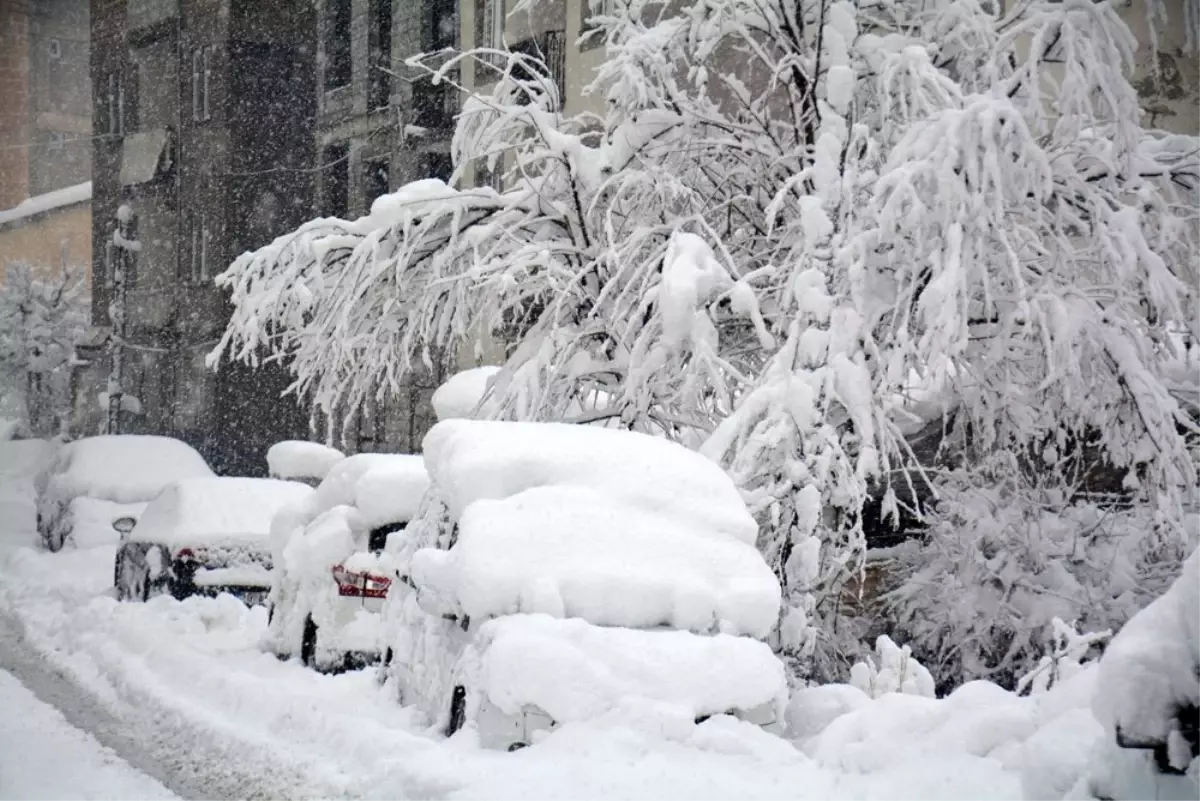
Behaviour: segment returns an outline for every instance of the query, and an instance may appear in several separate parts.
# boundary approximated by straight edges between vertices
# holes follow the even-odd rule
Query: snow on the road
[[[134,769],[109,749],[98,743],[91,735],[71,726],[55,708],[44,703],[8,672],[0,671],[0,742],[0,799],[168,799],[176,797],[156,780]]]

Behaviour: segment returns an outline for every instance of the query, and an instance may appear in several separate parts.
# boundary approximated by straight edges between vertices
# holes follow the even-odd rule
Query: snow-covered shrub
[[[1091,650],[1109,638],[1112,632],[1107,630],[1085,633],[1080,633],[1074,624],[1068,624],[1056,617],[1051,622],[1053,633],[1045,652],[1034,669],[1019,679],[1016,689],[1019,694],[1040,694],[1078,674],[1083,668],[1084,661]]]
[[[16,263],[7,266],[5,279],[0,285],[0,398],[10,393],[19,399],[25,424],[34,436],[48,436],[57,434],[70,405],[69,374],[74,345],[83,333],[88,320],[88,302],[82,269],[71,267],[60,271],[40,270],[28,264]]]
[[[1189,516],[1185,536],[1156,522],[1155,511],[1142,504],[1127,509],[1107,508],[1091,503],[1067,503],[1060,494],[1010,486],[972,487],[969,482],[939,482],[940,500],[924,539],[899,548],[889,567],[890,590],[882,599],[896,627],[944,689],[972,679],[986,678],[1013,689],[1019,678],[1036,670],[1047,645],[1062,636],[1054,619],[1074,621],[1084,635],[1118,628],[1139,610],[1166,590],[1200,533],[1200,518]]]
[[[231,291],[235,313],[213,357],[285,359],[296,374],[295,389],[332,415],[395,389],[407,372],[446,358],[482,334],[508,340],[510,357],[491,385],[496,417],[612,423],[695,444],[732,473],[762,527],[761,548],[784,588],[786,602],[775,643],[798,677],[828,679],[852,664],[859,645],[840,622],[843,588],[864,565],[863,507],[874,484],[891,513],[897,498],[886,484],[906,450],[893,416],[915,377],[956,404],[956,427],[982,457],[1039,449],[1061,462],[1094,430],[1107,462],[1134,474],[1140,494],[1177,522],[1182,488],[1197,481],[1183,434],[1194,425],[1163,383],[1175,331],[1197,332],[1197,141],[1141,129],[1137,93],[1129,82],[1136,42],[1109,2],[995,4],[966,0],[861,5],[838,0],[704,0],[680,4],[633,0],[600,19],[606,57],[588,91],[605,98],[604,114],[567,114],[545,63],[528,55],[493,51],[411,58],[408,66],[448,83],[470,66],[496,76],[491,91],[465,99],[452,143],[454,181],[419,180],[377,200],[369,215],[355,221],[318,219],[238,260],[216,280]],[[502,189],[461,187],[461,178],[481,168],[503,175]]]
[[[889,636],[883,635],[877,638],[874,655],[865,656],[865,661],[856,663],[850,670],[850,684],[872,698],[877,698],[887,693],[902,693],[933,698],[935,694],[934,680],[928,670],[912,657],[910,645],[899,647]]]

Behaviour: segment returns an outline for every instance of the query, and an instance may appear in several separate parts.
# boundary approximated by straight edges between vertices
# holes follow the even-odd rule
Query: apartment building
[[[176,435],[196,446],[219,472],[265,474],[265,449],[275,440],[307,434],[307,416],[292,399],[279,398],[289,379],[281,369],[226,366],[214,375],[203,363],[228,319],[228,301],[210,280],[238,254],[300,224],[312,215],[313,134],[315,125],[313,12],[288,0],[93,0],[90,74],[94,101],[93,182],[93,327],[78,353],[86,363],[76,374],[74,430],[85,433],[99,430],[104,413],[96,399],[108,376],[109,315],[116,253],[111,241],[118,208],[125,203],[136,213],[136,238],[142,243],[128,279],[125,391],[137,399],[123,421],[123,431]]]

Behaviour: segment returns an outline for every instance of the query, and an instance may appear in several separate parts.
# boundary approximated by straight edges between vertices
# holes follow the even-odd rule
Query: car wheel
[[[310,616],[306,617],[302,636],[300,654],[302,663],[311,668],[316,669],[316,664],[315,653],[316,649],[318,629]]]
[[[511,753],[528,747],[528,743],[520,742],[515,742],[510,744],[507,751]]]

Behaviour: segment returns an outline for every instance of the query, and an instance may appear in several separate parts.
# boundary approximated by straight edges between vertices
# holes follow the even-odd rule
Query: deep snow
[[[0,492],[10,499],[4,510],[24,513],[5,518],[0,560],[0,617],[21,627],[30,649],[156,746],[168,742],[171,754],[201,754],[205,759],[190,764],[190,778],[211,796],[425,798],[893,798],[952,799],[1081,797],[1079,781],[1103,730],[1089,708],[1095,671],[1087,668],[1059,689],[1022,699],[979,681],[942,700],[890,693],[874,701],[847,685],[793,701],[790,713],[813,723],[794,744],[730,717],[718,716],[698,725],[689,720],[645,721],[614,715],[564,725],[534,747],[512,754],[484,751],[469,728],[447,741],[431,730],[413,709],[402,707],[378,684],[373,670],[324,676],[263,652],[266,611],[246,608],[229,596],[178,601],[160,596],[144,604],[115,602],[111,587],[112,546],[48,554],[33,548],[32,504],[18,472]],[[31,761],[18,779],[30,787],[49,781]]]
[[[8,672],[0,669],[0,707],[4,712],[0,717],[0,799],[169,799],[177,797],[155,780],[136,770],[90,735],[68,723],[57,709],[43,702]]]

